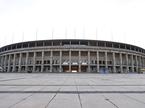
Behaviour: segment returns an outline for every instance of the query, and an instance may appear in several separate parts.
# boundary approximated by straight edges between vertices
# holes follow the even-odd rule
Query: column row
[[[139,72],[140,69],[145,67],[144,65],[145,61],[145,57],[128,53],[109,52],[105,51],[75,51],[71,50],[67,51],[59,50],[61,51],[55,51],[52,50],[48,51],[41,51],[31,52],[21,53],[9,54],[0,56],[0,66],[4,68],[5,71],[10,72],[73,72],[71,71],[78,72],[89,72],[108,73],[122,73],[135,72]]]

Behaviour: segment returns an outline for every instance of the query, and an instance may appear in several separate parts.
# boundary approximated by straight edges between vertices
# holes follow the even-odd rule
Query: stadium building
[[[5,72],[46,72],[44,73],[51,72],[81,72],[106,73],[140,73],[140,70],[145,67],[145,50],[139,47],[132,45],[127,44],[108,41],[90,40],[64,39],[60,40],[47,40],[33,41],[11,44],[0,48],[0,67],[2,67]]]

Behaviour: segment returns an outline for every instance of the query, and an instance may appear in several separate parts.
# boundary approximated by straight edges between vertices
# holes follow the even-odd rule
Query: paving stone
[[[69,74],[61,73],[63,74],[57,73],[36,73],[32,74],[24,73],[0,73],[0,108],[145,108],[145,74],[90,74],[92,73],[84,74],[86,73],[80,74]]]

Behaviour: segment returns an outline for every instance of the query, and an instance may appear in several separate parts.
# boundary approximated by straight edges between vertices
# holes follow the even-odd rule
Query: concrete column
[[[0,66],[2,66],[2,63],[1,65],[2,61],[2,57],[0,55]]]
[[[134,74],[134,64],[133,53],[131,56],[131,60],[132,64],[131,62],[132,67],[132,71]]]
[[[21,72],[21,63],[22,57],[22,53],[20,53],[19,58],[19,65],[18,72]]]
[[[44,64],[44,51],[42,51],[42,55],[41,64],[41,72],[43,72]]]
[[[122,60],[122,53],[120,53],[120,69],[121,73],[123,73]]]
[[[0,64],[3,68],[4,67],[5,59],[5,55],[1,56],[1,64]]]
[[[4,63],[5,57],[4,55],[2,56],[0,56],[0,66],[4,67]]]
[[[53,53],[51,49],[50,54],[50,72],[52,72],[52,67],[53,69],[52,65],[53,67],[52,63],[53,57]]]
[[[60,53],[59,64],[59,72],[62,72],[62,51],[60,49]]]
[[[3,68],[4,64],[4,56],[2,56],[1,59],[1,65]]]
[[[69,72],[71,72],[71,49],[69,52]]]
[[[143,68],[145,68],[145,57],[143,55]]]
[[[16,54],[14,54],[13,63],[13,68],[12,72],[15,72],[15,64],[16,58]]]
[[[9,56],[8,61],[8,68],[7,72],[10,72],[10,66],[11,54],[7,55]]]
[[[128,54],[126,54],[126,68],[127,72],[126,70],[127,74],[129,72],[128,61]]]
[[[3,62],[2,57],[2,56],[0,56],[0,66],[2,66],[2,60]]]
[[[144,57],[142,55],[142,68],[144,68]]]
[[[141,66],[143,69],[143,59],[144,59],[142,55],[141,57]]]
[[[33,72],[35,72],[35,68],[36,64],[35,66],[36,62],[36,52],[34,52],[33,61]]]
[[[139,56],[139,69],[141,69],[141,56]]]
[[[97,71],[99,74],[99,51],[97,51]]]
[[[88,72],[92,72],[90,70],[90,51],[88,51]]]
[[[0,56],[0,66],[2,66],[2,56]]]
[[[6,70],[6,67],[7,55],[5,55],[4,62],[4,70]],[[2,65],[1,64],[1,66],[2,66]]]
[[[79,72],[81,72],[81,51],[79,51],[79,63],[78,61],[79,67]]]
[[[139,73],[138,64],[138,56],[136,54],[135,58],[136,56],[136,69],[137,73]]]
[[[116,61],[115,52],[113,52],[113,73],[116,73]]]
[[[107,64],[108,59],[107,55],[107,51],[105,51],[105,68],[108,69],[108,62]]]
[[[143,59],[143,68],[145,68],[145,56]]]
[[[26,59],[25,64],[25,70],[27,73],[28,69],[28,57],[29,55],[27,51],[26,53],[26,57],[25,61]]]

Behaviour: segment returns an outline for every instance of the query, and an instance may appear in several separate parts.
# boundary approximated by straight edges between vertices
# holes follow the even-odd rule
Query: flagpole
[[[14,31],[12,34],[12,43],[13,45],[14,37]]]
[[[52,37],[51,37],[53,41],[54,29],[53,27],[52,30]]]
[[[85,27],[83,27],[83,39],[85,39]]]
[[[24,31],[22,34],[22,42],[24,42]]]
[[[38,29],[36,29],[36,35],[35,40],[37,40],[38,33]]]
[[[65,28],[65,39],[67,39],[67,28]]]
[[[76,28],[74,28],[74,39],[76,39]]]
[[[96,30],[96,41],[98,38],[97,31],[97,27]]]

